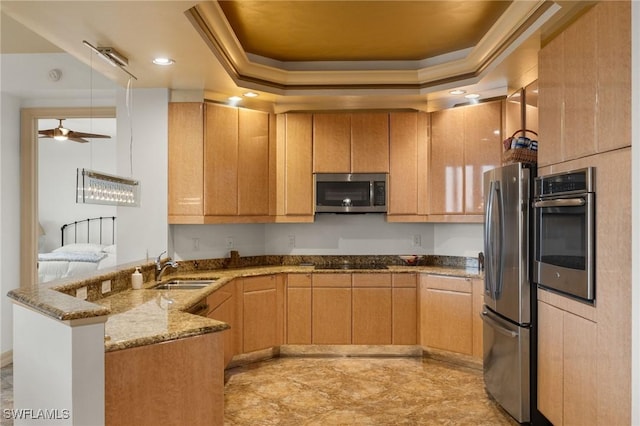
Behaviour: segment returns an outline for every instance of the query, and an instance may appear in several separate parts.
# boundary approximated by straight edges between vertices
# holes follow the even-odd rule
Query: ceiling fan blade
[[[89,141],[76,136],[77,137],[69,137],[68,140],[71,141],[82,143],[86,143],[89,142]]]
[[[68,139],[77,138],[110,138],[110,136],[105,135],[88,133],[72,131],[68,131],[70,132],[66,135],[70,138]]]
[[[54,130],[56,129],[48,129],[46,130],[42,130],[38,131],[39,135],[42,135],[39,137],[47,137],[52,138],[54,135]]]

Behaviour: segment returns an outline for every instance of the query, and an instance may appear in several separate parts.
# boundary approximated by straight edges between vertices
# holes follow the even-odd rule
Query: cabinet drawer
[[[289,287],[311,287],[311,274],[288,274],[287,278],[287,282]]]
[[[276,284],[275,275],[271,275],[267,276],[244,278],[244,285],[243,289],[244,293],[265,290],[272,290],[276,289]]]
[[[351,274],[347,273],[340,273],[336,274],[329,273],[325,274],[312,274],[312,281],[313,287],[351,287]]]
[[[372,274],[368,273],[362,274],[357,273],[352,275],[352,279],[353,287],[391,287],[391,274],[385,273],[378,273]]]
[[[208,306],[209,312],[214,309],[221,305],[221,304],[232,296],[232,286],[226,285],[219,289],[209,295],[206,299],[206,303]]]
[[[454,277],[431,275],[424,276],[425,283],[427,288],[431,289],[446,290],[455,292],[472,293],[472,284],[470,278]]]
[[[406,274],[392,274],[392,286],[396,288],[404,287],[405,288],[417,288],[417,275],[414,273],[408,273]]]

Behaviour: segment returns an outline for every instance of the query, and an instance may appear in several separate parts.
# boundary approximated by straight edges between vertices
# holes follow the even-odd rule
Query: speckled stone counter
[[[185,262],[185,267],[173,274],[165,276],[165,281],[172,278],[193,279],[217,279],[214,283],[204,288],[196,290],[162,290],[152,289],[156,282],[147,279],[143,289],[137,290],[126,289],[91,302],[76,298],[58,291],[55,286],[32,289],[17,289],[10,292],[9,297],[32,309],[59,320],[70,320],[103,316],[109,316],[105,325],[105,350],[110,351],[157,343],[206,333],[223,331],[229,327],[226,323],[188,313],[187,311],[208,295],[234,278],[283,273],[421,273],[473,278],[478,278],[483,276],[476,266],[413,266],[391,265],[386,269],[316,269],[312,266],[281,265],[267,266],[253,266],[231,269],[215,269],[205,270],[201,263],[197,269],[190,267],[191,262]],[[61,290],[68,292],[72,287],[66,282]]]

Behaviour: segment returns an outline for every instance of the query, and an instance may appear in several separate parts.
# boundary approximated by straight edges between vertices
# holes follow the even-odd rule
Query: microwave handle
[[[555,207],[576,207],[583,206],[587,203],[584,198],[572,198],[568,199],[562,199],[546,200],[538,201],[534,202],[534,208]]]

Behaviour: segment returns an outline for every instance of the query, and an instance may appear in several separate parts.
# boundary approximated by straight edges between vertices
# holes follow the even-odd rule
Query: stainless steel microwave
[[[534,280],[539,286],[571,296],[590,303],[595,303],[595,168],[588,168],[538,177],[535,182],[535,199],[533,204],[535,211],[535,255]]]
[[[315,213],[367,213],[372,212],[383,213],[387,211],[387,174],[367,174],[361,173],[339,174],[318,173],[314,175],[315,197]]]

